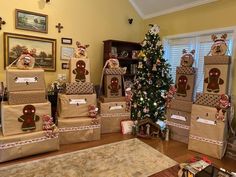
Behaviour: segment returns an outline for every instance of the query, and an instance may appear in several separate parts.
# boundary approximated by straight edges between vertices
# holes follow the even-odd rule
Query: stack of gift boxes
[[[45,135],[45,131],[43,131],[43,116],[47,115],[51,115],[51,108],[50,103],[46,100],[46,95],[44,75],[44,69],[36,69],[22,70],[17,68],[9,67],[6,71],[6,82],[8,93],[8,102],[2,102],[1,112],[2,124],[2,132],[0,132],[0,162],[6,161],[18,158],[27,156],[59,149],[59,141],[58,136],[49,137]]]
[[[181,66],[176,68],[176,83],[175,85],[176,89],[176,93],[174,99],[171,101],[167,110],[166,119],[167,117],[167,124],[170,130],[170,138],[184,143],[188,143],[189,131],[190,126],[191,112],[193,101],[194,90],[196,74],[196,68],[192,67],[194,60],[193,56],[195,52],[193,49],[189,54],[186,50],[183,50],[183,54],[181,58]]]
[[[227,110],[226,110],[229,99],[227,95],[228,93],[229,77],[230,65],[231,60],[230,56],[219,56],[215,55],[211,56],[204,56],[204,66],[205,70],[204,75],[204,93],[197,93],[196,100],[192,107],[192,114],[191,125],[188,148],[195,151],[206,154],[213,157],[220,159],[223,157],[225,150],[226,146],[227,130]],[[220,102],[226,105],[221,108]]]
[[[100,123],[100,117],[96,116],[97,102],[96,94],[94,92],[94,88],[92,83],[90,83],[90,66],[89,59],[85,57],[81,57],[77,58],[72,58],[70,61],[70,83],[65,83],[65,93],[58,94],[58,106],[57,104],[58,112],[58,126],[59,130],[60,144],[67,144],[88,141],[96,140],[100,139],[101,130]]]
[[[129,105],[128,105],[124,96],[122,96],[122,80],[124,72],[123,68],[116,67],[118,68],[105,68],[104,71],[104,91],[105,95],[100,97],[99,103],[100,113],[102,125],[102,133],[122,132],[121,131],[121,121],[130,119],[130,112]]]

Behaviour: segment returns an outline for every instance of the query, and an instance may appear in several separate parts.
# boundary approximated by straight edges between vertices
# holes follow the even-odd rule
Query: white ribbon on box
[[[216,125],[216,121],[209,120],[199,117],[197,117],[197,122],[206,124],[211,125]]]
[[[87,104],[86,99],[69,99],[69,104],[76,104],[77,105],[82,104],[86,104],[86,102]]]
[[[123,109],[123,106],[121,105],[117,105],[115,106],[111,106],[110,105],[109,110],[116,110]]]
[[[34,83],[38,82],[37,77],[16,77],[15,82],[16,83]]]
[[[178,115],[173,115],[175,114],[171,115],[171,118],[174,119],[184,121],[186,121],[186,117]]]

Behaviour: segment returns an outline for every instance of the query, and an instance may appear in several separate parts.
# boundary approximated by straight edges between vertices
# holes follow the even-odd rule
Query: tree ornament
[[[141,111],[138,111],[137,116],[139,118],[141,118]]]
[[[158,58],[156,62],[157,65],[160,65],[161,63],[160,59]]]
[[[157,68],[156,64],[153,64],[152,71],[157,71]]]
[[[158,25],[154,24],[153,26],[152,24],[152,27],[149,32],[153,35],[157,35],[158,32],[159,34],[160,29]]]
[[[138,68],[141,69],[143,68],[143,63],[142,62],[138,62]]]
[[[158,47],[162,45],[162,43],[163,42],[159,41],[156,43],[156,47]]]
[[[138,55],[138,58],[142,58],[146,57],[146,56],[143,51],[140,51]]]

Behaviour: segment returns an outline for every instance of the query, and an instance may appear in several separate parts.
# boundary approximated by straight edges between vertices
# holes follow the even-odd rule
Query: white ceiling
[[[218,0],[129,0],[130,2],[138,13],[143,19],[146,19],[162,15],[178,11],[193,7],[216,1]]]

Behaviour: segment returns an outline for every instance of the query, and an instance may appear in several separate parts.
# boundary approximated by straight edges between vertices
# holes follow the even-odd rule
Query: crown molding
[[[132,5],[141,18],[144,19],[144,15],[141,11],[139,7],[138,7],[134,1],[135,0],[129,0],[129,1]]]

